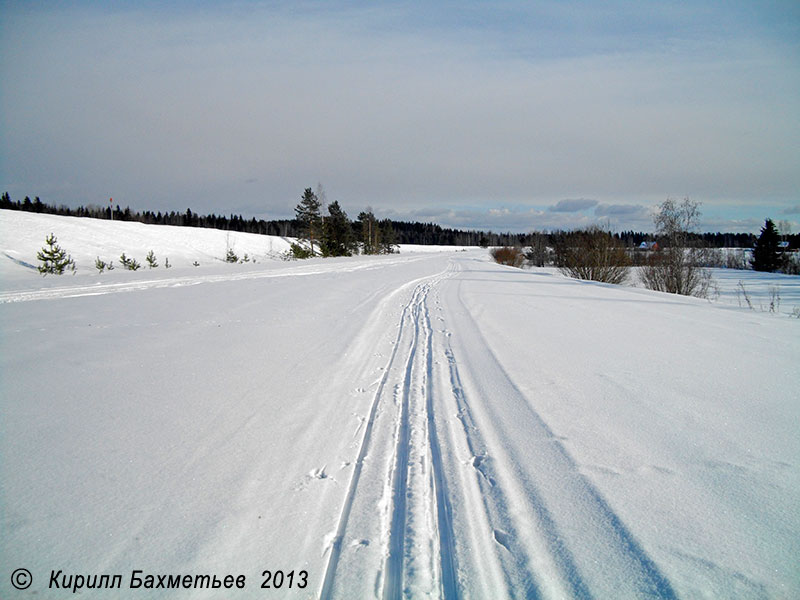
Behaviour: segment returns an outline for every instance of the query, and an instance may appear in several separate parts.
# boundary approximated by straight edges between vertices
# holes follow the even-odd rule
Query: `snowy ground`
[[[0,381],[0,565],[0,598],[72,596],[71,592],[47,589],[50,574],[122,574],[121,598],[400,598],[800,598],[800,435],[800,320],[788,316],[798,299],[794,279],[781,279],[781,312],[740,308],[733,293],[714,302],[571,280],[548,270],[520,270],[493,265],[483,250],[289,262],[268,260],[269,239],[234,235],[235,250],[257,256],[257,264],[224,265],[225,233],[31,215],[27,222],[4,210],[0,216]],[[128,590],[132,570],[153,574],[246,575],[245,590]],[[26,267],[51,229],[79,262],[78,275],[43,278]],[[142,260],[150,247],[175,268],[96,274],[94,256],[113,258],[123,251]],[[260,590],[264,570],[295,572],[292,589]],[[30,570],[34,582],[25,593],[11,587],[10,574],[19,567]],[[767,277],[732,271],[749,291],[772,285]],[[83,590],[83,596],[108,598],[109,590]]]

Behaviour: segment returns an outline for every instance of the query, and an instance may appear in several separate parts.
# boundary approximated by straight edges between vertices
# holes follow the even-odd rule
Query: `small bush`
[[[709,290],[712,282],[711,272],[700,265],[704,264],[702,249],[677,247],[660,250],[649,256],[646,263],[639,272],[641,282],[650,290],[704,298],[708,297]]]
[[[505,265],[520,268],[524,265],[525,258],[524,254],[519,247],[500,247],[492,249],[490,253],[495,262]]]
[[[291,259],[306,259],[310,258],[314,255],[312,250],[304,247],[296,243],[291,243],[289,254]]]
[[[631,258],[621,243],[608,232],[596,226],[586,229],[570,232],[562,235],[556,240],[555,249],[555,261],[561,272],[571,277],[581,279],[621,285],[627,279],[631,262]]]
[[[128,270],[135,271],[139,269],[141,265],[136,260],[132,258],[128,258],[124,252],[120,257],[120,262],[124,268]]]
[[[95,263],[95,267],[99,273],[103,273],[104,269],[110,271],[114,269],[112,260],[107,263],[98,257],[97,256]]]

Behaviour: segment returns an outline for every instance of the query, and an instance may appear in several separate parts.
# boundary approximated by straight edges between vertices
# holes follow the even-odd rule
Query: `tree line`
[[[73,208],[63,205],[56,206],[41,201],[38,196],[32,200],[27,196],[21,201],[13,201],[7,192],[0,197],[0,209],[17,210],[39,213],[166,225],[208,228],[265,235],[300,238],[304,235],[303,224],[298,218],[268,220],[252,218],[248,219],[240,215],[201,215],[188,208],[185,212],[165,211],[134,211],[130,207],[89,205]],[[526,233],[500,233],[487,231],[444,228],[434,223],[412,222],[381,218],[380,222],[384,228],[391,226],[394,244],[442,245],[495,247],[500,246],[529,246],[543,243],[552,247],[568,232],[561,230]],[[751,233],[707,233],[689,233],[689,241],[711,248],[753,248],[758,237]],[[659,235],[651,233],[633,231],[611,232],[612,237],[626,247],[633,248],[644,242],[658,241]],[[800,247],[800,234],[782,236],[794,248]],[[362,223],[357,219],[350,224],[355,236],[360,238]]]
[[[12,200],[7,192],[0,197],[0,209],[16,210],[29,212],[122,221],[129,221],[153,224],[220,229],[220,230],[299,238],[303,235],[302,223],[297,219],[276,219],[270,220],[247,218],[240,215],[203,215],[188,209],[184,212],[168,211],[134,211],[130,207],[89,205],[72,208],[65,205],[54,205],[44,202],[37,196],[32,200],[27,196],[22,200]],[[500,233],[444,228],[434,223],[380,219],[385,228],[390,223],[394,234],[394,244],[481,246],[515,245],[524,243],[526,234]],[[359,234],[360,222],[351,222],[355,234]]]

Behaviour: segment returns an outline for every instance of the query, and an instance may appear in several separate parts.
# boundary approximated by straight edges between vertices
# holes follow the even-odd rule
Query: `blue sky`
[[[370,205],[379,216],[436,221],[445,226],[521,231],[606,223],[617,229],[652,229],[652,208],[665,199],[687,196],[702,203],[704,230],[757,231],[766,217],[787,220],[800,230],[800,3],[791,2],[236,2],[80,2],[0,3],[0,187],[16,199],[29,194],[55,204],[103,204],[109,198],[137,209],[235,213],[270,218],[290,217],[304,189],[322,183],[329,201],[336,200],[353,216]]]

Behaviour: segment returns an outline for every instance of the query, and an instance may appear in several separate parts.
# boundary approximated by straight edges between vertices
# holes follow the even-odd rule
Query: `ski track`
[[[46,289],[24,290],[13,290],[0,292],[0,304],[8,303],[102,295],[151,289],[181,287],[201,284],[290,277],[300,277],[365,270],[380,269],[393,264],[413,261],[424,260],[424,256],[419,257],[377,260],[355,263],[344,268],[341,264],[331,267],[322,264],[300,265],[285,268],[214,274],[188,275],[109,283],[98,281],[90,285],[80,285],[62,286]]]
[[[365,456],[369,448],[373,428],[376,418],[376,412],[384,392],[390,372],[390,367],[394,363],[403,335],[407,317],[413,303],[418,294],[418,288],[416,288],[411,300],[403,309],[397,334],[388,363],[379,382],[377,390],[373,398],[353,472],[344,501],[337,528],[331,547],[328,563],[326,567],[320,598],[326,600],[331,597],[334,580],[345,534],[364,463]]]
[[[510,596],[525,598],[553,597],[557,598],[638,597],[676,598],[669,582],[592,483],[582,474],[562,444],[509,377],[485,340],[462,298],[461,282],[457,282],[453,310],[462,317],[456,329],[466,365],[481,364],[482,380],[465,382],[471,369],[463,373],[447,335],[444,351],[449,365],[451,392],[457,402],[460,421],[484,495],[483,507],[498,545],[508,551],[498,554]],[[514,433],[524,423],[528,435],[524,440]]]
[[[444,272],[419,282],[402,311],[393,349],[373,397],[351,478],[333,539],[320,593],[320,599],[337,598],[336,577],[343,549],[358,544],[359,535],[350,535],[350,517],[354,504],[358,501],[366,457],[379,452],[372,448],[374,427],[379,419],[392,422],[392,445],[388,471],[372,470],[371,478],[384,477],[384,493],[390,501],[388,518],[382,524],[383,564],[376,578],[375,595],[384,598],[400,598],[409,584],[432,578],[436,596],[454,597],[453,538],[449,522],[439,448],[431,411],[432,333],[426,299],[432,287],[453,274],[452,265]],[[433,448],[433,470],[426,464],[430,449]],[[436,520],[433,529],[425,524],[428,516]],[[418,578],[408,577],[409,572],[421,574]],[[435,562],[434,555],[442,557]]]
[[[343,552],[369,545],[358,522],[351,520],[355,505],[376,502],[379,510],[356,510],[357,515],[370,514],[380,542],[367,569],[374,569],[372,587],[365,589],[375,597],[390,600],[406,597],[463,598],[562,598],[633,597],[676,598],[671,585],[602,495],[584,475],[558,439],[513,382],[485,342],[461,295],[462,261],[451,261],[446,271],[417,282],[409,300],[403,307],[393,348],[373,396],[332,542],[319,596],[321,600],[352,595],[348,582],[336,578],[344,564]],[[441,315],[447,309],[456,318],[454,331],[447,330]],[[437,330],[433,324],[430,303],[435,304]],[[382,512],[377,487],[388,504]],[[522,440],[518,434],[521,423],[529,434]],[[443,305],[440,292],[443,282],[448,295]],[[472,371],[482,373],[476,381],[470,375]],[[480,364],[478,372],[467,367]]]

